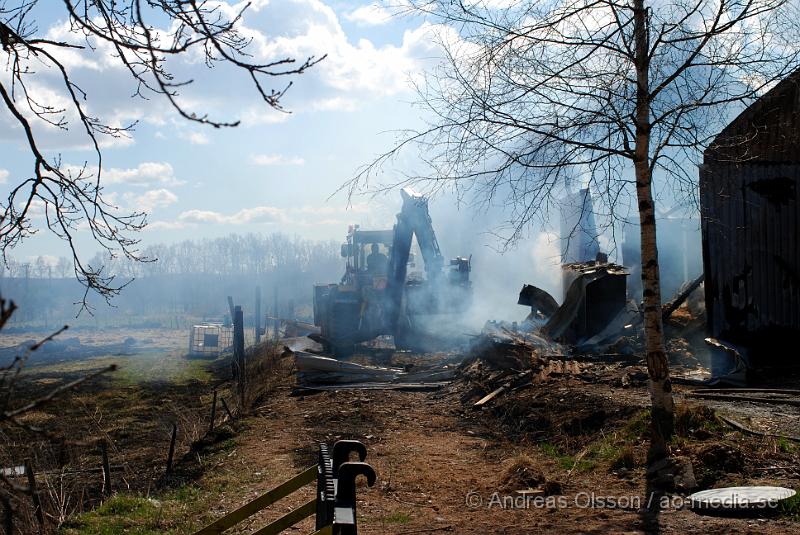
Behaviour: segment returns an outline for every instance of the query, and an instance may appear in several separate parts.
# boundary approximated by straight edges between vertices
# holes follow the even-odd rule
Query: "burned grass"
[[[111,491],[128,496],[133,500],[186,487],[197,481],[212,466],[207,460],[228,454],[235,446],[235,435],[245,427],[230,421],[221,404],[221,399],[237,414],[237,397],[228,382],[228,359],[188,360],[175,348],[162,353],[149,352],[133,355],[92,356],[84,360],[70,359],[60,362],[49,361],[28,368],[21,376],[17,388],[29,399],[42,395],[54,386],[75,379],[110,362],[120,363],[118,372],[97,377],[23,417],[24,423],[46,429],[51,438],[14,428],[3,429],[0,465],[14,466],[29,458],[36,472],[49,525],[58,525],[77,514],[94,514],[95,519],[77,533],[117,533],[114,521],[108,520],[111,531],[94,530],[91,526],[100,523],[110,510],[95,508],[108,502],[108,491],[103,480],[99,441],[106,440],[111,471]],[[173,424],[177,426],[176,443],[172,474],[166,478],[165,471]],[[219,392],[215,429],[210,432],[210,409],[214,388]],[[151,529],[153,533],[170,532],[159,523]],[[19,503],[20,521],[29,504]]]
[[[499,444],[510,443],[513,447],[537,452],[536,458],[548,460],[539,466],[553,479],[569,485],[574,478],[604,481],[610,476],[621,481],[644,480],[650,423],[645,380],[633,380],[641,373],[637,366],[602,362],[581,362],[579,368],[572,370],[563,364],[557,368],[538,365],[540,370],[556,369],[557,373],[537,374],[525,384],[510,385],[508,378],[521,374],[518,370],[506,372],[489,363],[473,363],[448,391],[447,396],[460,405],[459,417],[480,427],[480,436]],[[792,487],[797,486],[800,476],[796,468],[800,456],[794,442],[784,438],[746,435],[726,424],[713,409],[702,403],[677,402],[674,434],[670,454],[695,470],[683,469],[680,482],[681,489],[699,490],[730,484],[779,484]],[[506,387],[486,404],[476,403],[498,389],[498,384]]]

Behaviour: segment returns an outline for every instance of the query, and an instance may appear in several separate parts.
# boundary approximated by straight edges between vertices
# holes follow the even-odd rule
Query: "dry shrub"
[[[509,492],[531,488],[537,488],[545,483],[545,478],[542,472],[536,466],[532,459],[526,455],[522,454],[510,459],[506,464],[501,475],[499,483],[499,487],[502,491]]]
[[[678,404],[675,409],[675,431],[678,436],[685,437],[691,436],[701,433],[708,434],[712,433],[720,428],[720,422],[714,410],[704,405],[700,405],[685,403],[683,404]]]
[[[636,454],[634,450],[631,446],[625,446],[612,461],[611,466],[611,470],[619,470],[623,468],[631,470],[636,467]]]
[[[280,387],[290,384],[293,361],[291,357],[292,353],[283,346],[272,341],[267,341],[246,349],[247,375],[246,403],[249,409],[261,402],[273,393]]]

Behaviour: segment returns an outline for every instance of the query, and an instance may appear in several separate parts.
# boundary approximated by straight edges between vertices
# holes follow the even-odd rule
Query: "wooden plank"
[[[274,503],[302,487],[316,480],[318,470],[316,464],[298,475],[228,514],[202,529],[194,533],[194,535],[206,535],[219,534],[252,515]]]
[[[713,400],[736,402],[746,402],[768,404],[772,404],[796,406],[800,407],[800,400],[788,398],[780,398],[770,397],[772,398],[750,396],[734,395],[694,392],[688,392],[685,396]]]
[[[489,394],[482,398],[473,405],[473,407],[480,407],[487,403],[503,392],[510,387],[510,383],[506,383],[493,391]]]
[[[315,513],[317,501],[315,497],[303,505],[262,528],[252,533],[252,535],[279,535],[281,532]]]
[[[301,395],[305,393],[311,393],[327,391],[350,390],[384,390],[407,391],[430,391],[437,390],[450,383],[448,382],[422,383],[395,383],[378,382],[374,383],[354,383],[327,385],[298,386],[293,389],[290,395],[294,396]]]
[[[681,292],[680,292],[669,301],[662,306],[662,321],[667,321],[674,311],[678,309],[689,296],[698,288],[705,278],[705,274],[701,273],[698,277]]]

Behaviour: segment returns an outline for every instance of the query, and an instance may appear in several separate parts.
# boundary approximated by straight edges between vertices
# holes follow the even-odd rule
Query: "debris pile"
[[[418,367],[410,366],[406,368],[386,367],[347,362],[303,351],[294,351],[287,347],[283,352],[294,356],[297,379],[296,394],[328,390],[436,390],[454,378],[456,371],[455,367],[449,364],[432,365]]]

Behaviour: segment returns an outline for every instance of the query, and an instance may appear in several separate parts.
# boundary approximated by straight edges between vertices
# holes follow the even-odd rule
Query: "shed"
[[[721,132],[705,152],[699,178],[706,302],[709,335],[746,348],[753,364],[787,364],[795,358],[793,348],[800,339],[800,251],[798,247],[800,159],[800,71],[796,71],[777,85],[744,111]]]

